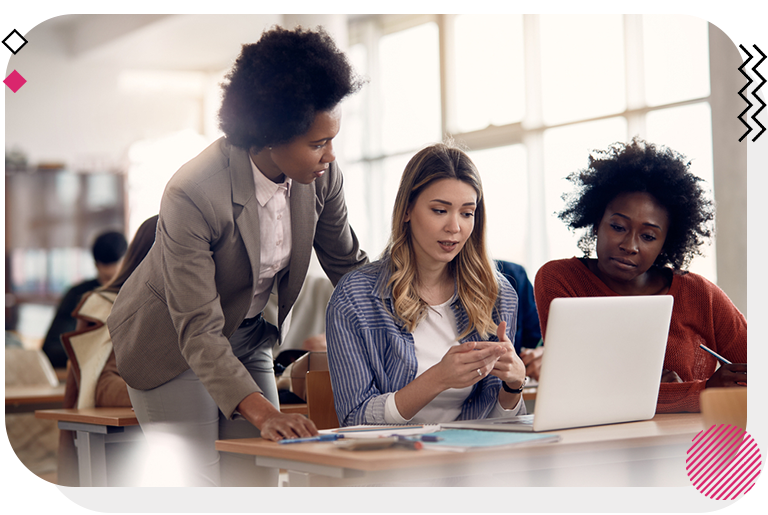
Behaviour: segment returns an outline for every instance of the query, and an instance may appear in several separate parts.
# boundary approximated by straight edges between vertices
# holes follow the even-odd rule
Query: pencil
[[[716,358],[722,363],[725,364],[730,365],[733,363],[720,355],[702,344],[701,343],[699,347],[706,351],[712,355]]]

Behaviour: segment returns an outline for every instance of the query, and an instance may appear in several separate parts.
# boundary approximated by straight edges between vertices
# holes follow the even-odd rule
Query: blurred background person
[[[127,279],[146,255],[154,242],[158,216],[154,215],[141,225],[128,248],[118,273],[106,285],[85,293],[72,314],[76,322],[75,331],[62,334],[62,341],[69,358],[63,408],[122,407],[132,407],[126,384],[117,371],[115,355],[106,325],[106,319],[116,296]],[[58,453],[57,484],[64,486],[79,486],[78,462],[74,431],[60,430]]]
[[[106,284],[112,280],[118,270],[121,260],[127,249],[127,242],[123,233],[112,230],[98,235],[92,246],[92,253],[97,273],[97,277],[84,281],[73,286],[67,291],[60,302],[44,340],[43,349],[54,368],[66,369],[67,355],[61,342],[61,334],[75,330],[76,321],[72,314],[84,294]]]

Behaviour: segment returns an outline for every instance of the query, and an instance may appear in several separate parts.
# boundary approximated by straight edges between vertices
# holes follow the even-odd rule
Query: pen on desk
[[[343,435],[339,434],[325,434],[316,436],[302,438],[284,439],[279,441],[278,443],[283,444],[314,442],[334,441],[340,438],[343,438]]]
[[[709,353],[716,358],[722,363],[725,364],[730,365],[733,363],[720,355],[702,344],[700,344],[699,347]]]
[[[396,436],[394,443],[395,446],[410,449],[418,450],[423,448],[423,442],[416,440],[403,436]]]

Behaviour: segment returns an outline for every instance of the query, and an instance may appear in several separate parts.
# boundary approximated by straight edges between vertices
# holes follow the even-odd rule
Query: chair
[[[340,427],[336,415],[327,356],[327,352],[309,352],[301,357],[294,363],[292,374],[293,392],[307,401],[307,417],[314,422],[318,429],[327,429]]]
[[[308,418],[313,421],[318,429],[328,429],[340,427],[336,413],[330,378],[330,372],[327,370],[309,370],[306,376],[306,398],[307,402]]]
[[[705,428],[709,428],[713,425],[728,424],[736,426],[742,429],[746,429],[747,419],[747,387],[729,387],[727,388],[710,388],[704,389],[700,395],[700,407]]]

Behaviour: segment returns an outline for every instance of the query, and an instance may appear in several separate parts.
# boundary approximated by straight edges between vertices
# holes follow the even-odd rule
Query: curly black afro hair
[[[252,148],[258,151],[266,146],[285,143],[308,131],[318,112],[331,110],[345,97],[359,90],[364,83],[355,73],[344,54],[336,46],[332,38],[321,28],[310,30],[299,28],[288,30],[277,26],[264,32],[257,43],[243,45],[240,54],[222,86],[223,97],[219,115],[219,126],[232,145],[248,150]]]
[[[629,144],[615,143],[606,150],[592,152],[587,168],[571,174],[566,178],[577,186],[576,191],[562,195],[567,207],[557,215],[573,230],[587,228],[586,232],[579,240],[578,245],[587,257],[591,255],[596,243],[596,228],[602,219],[607,205],[620,193],[644,192],[650,194],[667,210],[670,223],[667,236],[662,250],[654,264],[658,266],[668,266],[676,270],[684,269],[695,255],[701,254],[699,247],[713,235],[714,206],[699,184],[702,180],[689,171],[690,163],[683,155],[671,149],[649,143],[635,136]]]

